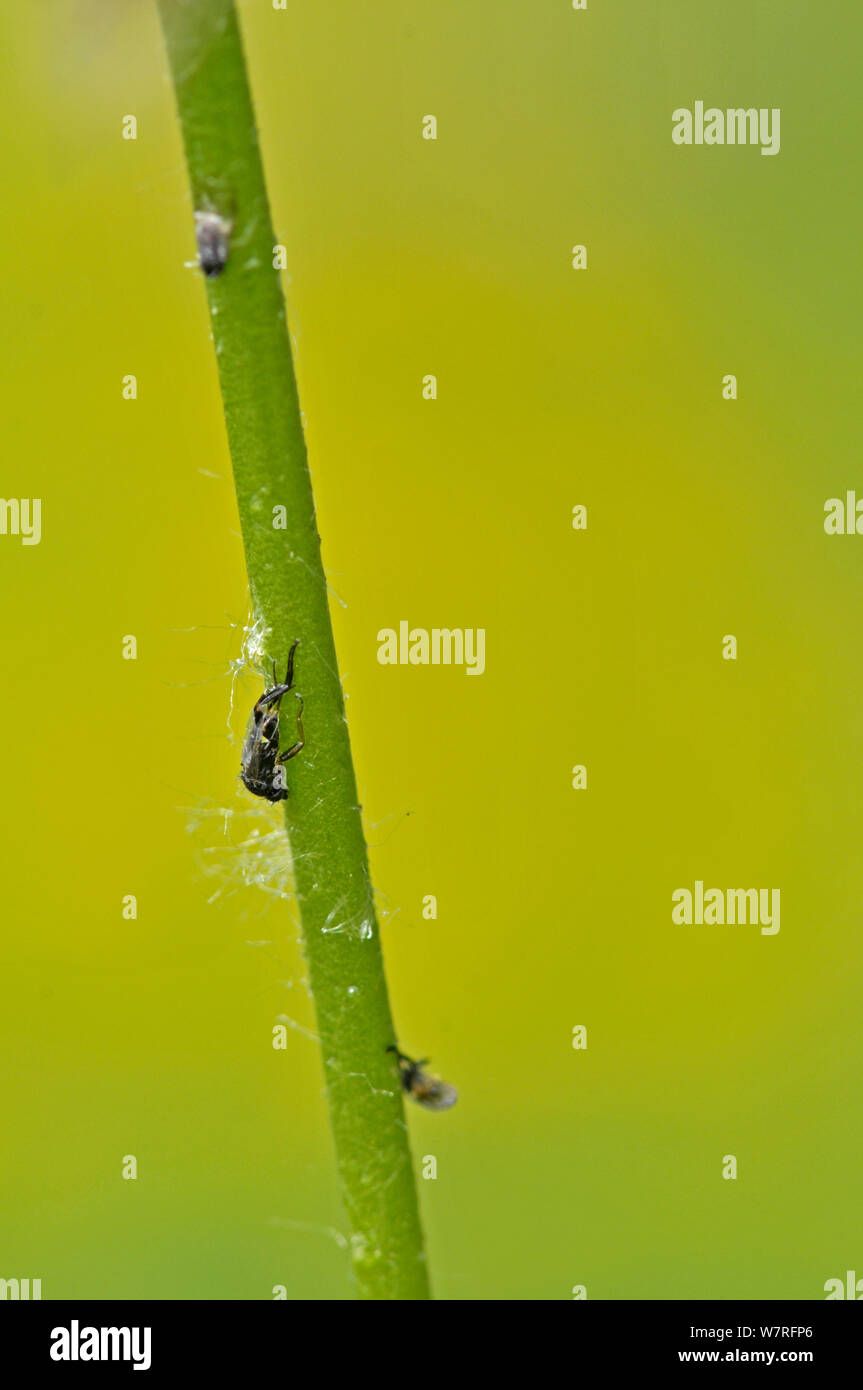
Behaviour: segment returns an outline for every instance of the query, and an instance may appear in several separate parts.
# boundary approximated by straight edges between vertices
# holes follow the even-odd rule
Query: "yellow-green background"
[[[461,1090],[450,1114],[409,1113],[415,1156],[436,1155],[439,1179],[420,1184],[436,1292],[447,1299],[566,1299],[580,1282],[592,1298],[821,1298],[825,1280],[863,1266],[860,1178],[861,811],[863,539],[824,536],[823,501],[863,484],[857,437],[860,369],[858,9],[743,0],[719,4],[500,0],[303,4],[240,3],[296,349],[316,493],[338,645],[399,1036]],[[155,7],[147,0],[42,0],[2,15],[2,495],[43,498],[42,545],[2,537],[2,1107],[0,1277],[42,1277],[43,1296],[267,1299],[279,1282],[293,1299],[351,1296],[316,1045],[296,1030],[273,1052],[270,1031],[280,1012],[312,1029],[292,908],[240,879],[248,857],[231,846],[268,822],[236,784],[242,720],[259,686],[238,681],[233,743],[225,726],[248,599],[203,288],[195,271],[191,206]],[[782,152],[672,146],[671,110],[694,103],[782,107]],[[379,666],[375,633],[398,623],[486,628],[487,673]],[[670,892],[693,883],[781,888],[782,929],[673,927]],[[588,245],[588,272],[569,268],[573,243]],[[572,532],[571,507],[588,504],[589,531]],[[588,764],[588,791],[570,789],[572,764]],[[739,401],[721,401],[721,378],[737,373]],[[719,657],[725,632],[738,636],[737,664]],[[120,660],[124,634],[138,636],[138,662]],[[439,400],[421,400],[423,374],[439,377]],[[139,400],[121,400],[123,374],[138,376]],[[138,116],[137,142],[119,138],[124,114]],[[436,144],[419,138],[426,113],[440,122]],[[120,1180],[126,1153],[138,1156],[138,1182]],[[721,1180],[725,1153],[738,1156],[739,1180]],[[121,919],[125,893],[138,895],[138,921]],[[588,1051],[571,1049],[573,1025],[588,1026]],[[420,916],[427,893],[439,899],[438,921]]]

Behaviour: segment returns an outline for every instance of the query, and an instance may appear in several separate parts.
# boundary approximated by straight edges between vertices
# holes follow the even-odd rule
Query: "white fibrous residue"
[[[235,635],[241,633],[239,653],[211,679],[230,679],[227,721],[227,740],[236,753],[236,775],[227,781],[220,800],[194,802],[193,796],[181,807],[201,877],[206,881],[206,902],[227,907],[238,924],[237,941],[263,953],[274,967],[264,987],[278,986],[281,995],[272,1018],[306,1040],[317,1042],[308,984],[297,947],[303,945],[294,876],[295,865],[281,807],[251,795],[240,782],[241,747],[253,705],[274,678],[264,667],[272,633],[264,621],[249,614],[244,623],[230,622]],[[320,929],[322,936],[337,935],[365,943],[375,939],[377,919],[384,925],[399,915],[368,882],[359,906],[345,895],[332,904]],[[407,812],[377,822],[384,839],[397,830]],[[361,992],[353,982],[345,987],[344,1004],[353,1011],[361,1002]],[[296,1018],[282,1011],[288,1000],[281,991],[293,990]],[[331,790],[325,782],[319,788],[318,802],[325,801]],[[351,1073],[340,1079],[356,1086],[360,1074]],[[392,1096],[391,1090],[376,1091],[382,1098]]]
[[[231,684],[230,702],[227,722],[229,731],[233,732],[233,722],[235,706],[235,693],[238,680],[253,675],[258,686],[262,680],[266,685],[268,680],[264,668],[264,655],[270,630],[261,616],[254,620],[251,612],[242,628],[243,634],[239,656],[233,659],[230,664]],[[253,696],[249,705],[249,709],[260,694],[259,688]]]
[[[337,934],[354,935],[360,940],[368,940],[372,938],[374,933],[374,926],[372,918],[363,910],[355,911],[353,915],[345,915],[347,905],[344,899],[340,899],[329,912],[320,932],[325,935]]]
[[[254,887],[269,898],[293,901],[293,864],[289,842],[282,825],[273,819],[269,806],[264,802],[260,811],[257,807],[203,805],[196,808],[185,808],[187,833],[200,841],[197,850],[199,867],[204,877],[214,881],[207,901],[212,904]],[[244,918],[250,914],[251,902],[242,904]],[[266,908],[262,902],[256,915],[260,915]]]
[[[320,1041],[318,1035],[297,1021],[286,1014],[282,1013],[276,1016],[276,1022],[282,1024],[298,1033],[302,1036],[312,1041],[316,1042]]]
[[[240,781],[241,746],[253,705],[270,682],[263,667],[269,632],[265,623],[249,616],[244,624],[229,620],[230,630],[242,632],[239,655],[221,668],[217,679],[231,681],[226,741],[236,753],[236,775],[226,781],[223,801],[188,798],[176,808],[184,815],[186,833],[191,842],[199,875],[205,882],[207,904],[227,907],[237,924],[236,942],[263,954],[271,966],[264,968],[262,988],[279,991],[272,1021],[315,1043],[319,1039],[303,1019],[313,1022],[309,988],[301,958],[301,930],[294,884],[294,863],[281,808],[249,794]],[[300,1019],[283,1012],[286,991],[292,991]],[[189,634],[198,628],[177,630]]]
[[[301,1233],[308,1233],[322,1235],[333,1240],[340,1249],[346,1250],[349,1244],[348,1237],[336,1228],[316,1223],[279,1217],[271,1217],[269,1223],[270,1227],[289,1230]]]

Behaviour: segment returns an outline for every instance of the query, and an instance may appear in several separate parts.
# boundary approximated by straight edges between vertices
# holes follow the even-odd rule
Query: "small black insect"
[[[295,650],[300,639],[296,639],[290,650],[284,683],[278,684],[273,662],[273,687],[265,691],[253,708],[242,751],[241,779],[250,792],[271,802],[277,802],[287,798],[289,793],[283,765],[300,752],[305,744],[302,721],[303,701],[301,695],[296,695],[299,705],[297,716],[299,740],[284,752],[279,753],[280,727],[279,707],[282,697],[292,689]]]
[[[458,1100],[458,1092],[454,1087],[422,1071],[429,1059],[415,1061],[399,1051],[396,1046],[388,1046],[387,1051],[395,1053],[399,1063],[403,1089],[417,1103],[430,1110],[436,1111],[451,1108]]]
[[[216,213],[197,211],[195,215],[195,226],[200,268],[209,279],[219,276],[227,263],[230,247],[230,239],[233,226]]]

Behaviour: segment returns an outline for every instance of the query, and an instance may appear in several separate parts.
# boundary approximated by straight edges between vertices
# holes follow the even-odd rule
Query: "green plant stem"
[[[385,1048],[395,1042],[335,649],[283,297],[273,258],[274,240],[234,0],[157,0],[174,80],[195,210],[215,212],[232,225],[229,258],[223,272],[206,283],[254,615],[266,633],[263,655],[283,673],[291,641],[299,636],[295,681],[304,698],[305,751],[286,765],[291,794],[285,804],[308,971],[316,1012],[336,1155],[351,1232],[352,1259],[359,1297],[374,1299],[425,1299],[429,1293],[415,1183],[396,1059]],[[282,704],[283,741],[294,741],[292,697]],[[285,530],[274,526],[274,508],[284,508]]]

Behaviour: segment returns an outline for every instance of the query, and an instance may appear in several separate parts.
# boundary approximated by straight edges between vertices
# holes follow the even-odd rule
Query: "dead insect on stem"
[[[301,696],[295,692],[299,705],[297,716],[299,739],[284,752],[279,752],[280,730],[280,705],[282,697],[293,688],[294,657],[299,638],[290,649],[284,683],[278,683],[273,662],[273,686],[262,695],[253,707],[242,751],[241,779],[249,792],[275,803],[288,797],[289,793],[283,764],[300,753],[305,743],[302,721],[303,701]]]
[[[458,1092],[454,1087],[424,1072],[421,1068],[428,1063],[429,1059],[422,1059],[415,1061],[404,1054],[394,1045],[387,1047],[387,1051],[395,1053],[399,1063],[403,1089],[415,1102],[430,1110],[436,1111],[451,1108],[458,1100]]]
[[[227,262],[230,249],[230,239],[234,224],[225,220],[217,213],[198,210],[195,214],[195,226],[200,268],[208,278],[214,278],[221,274]]]

